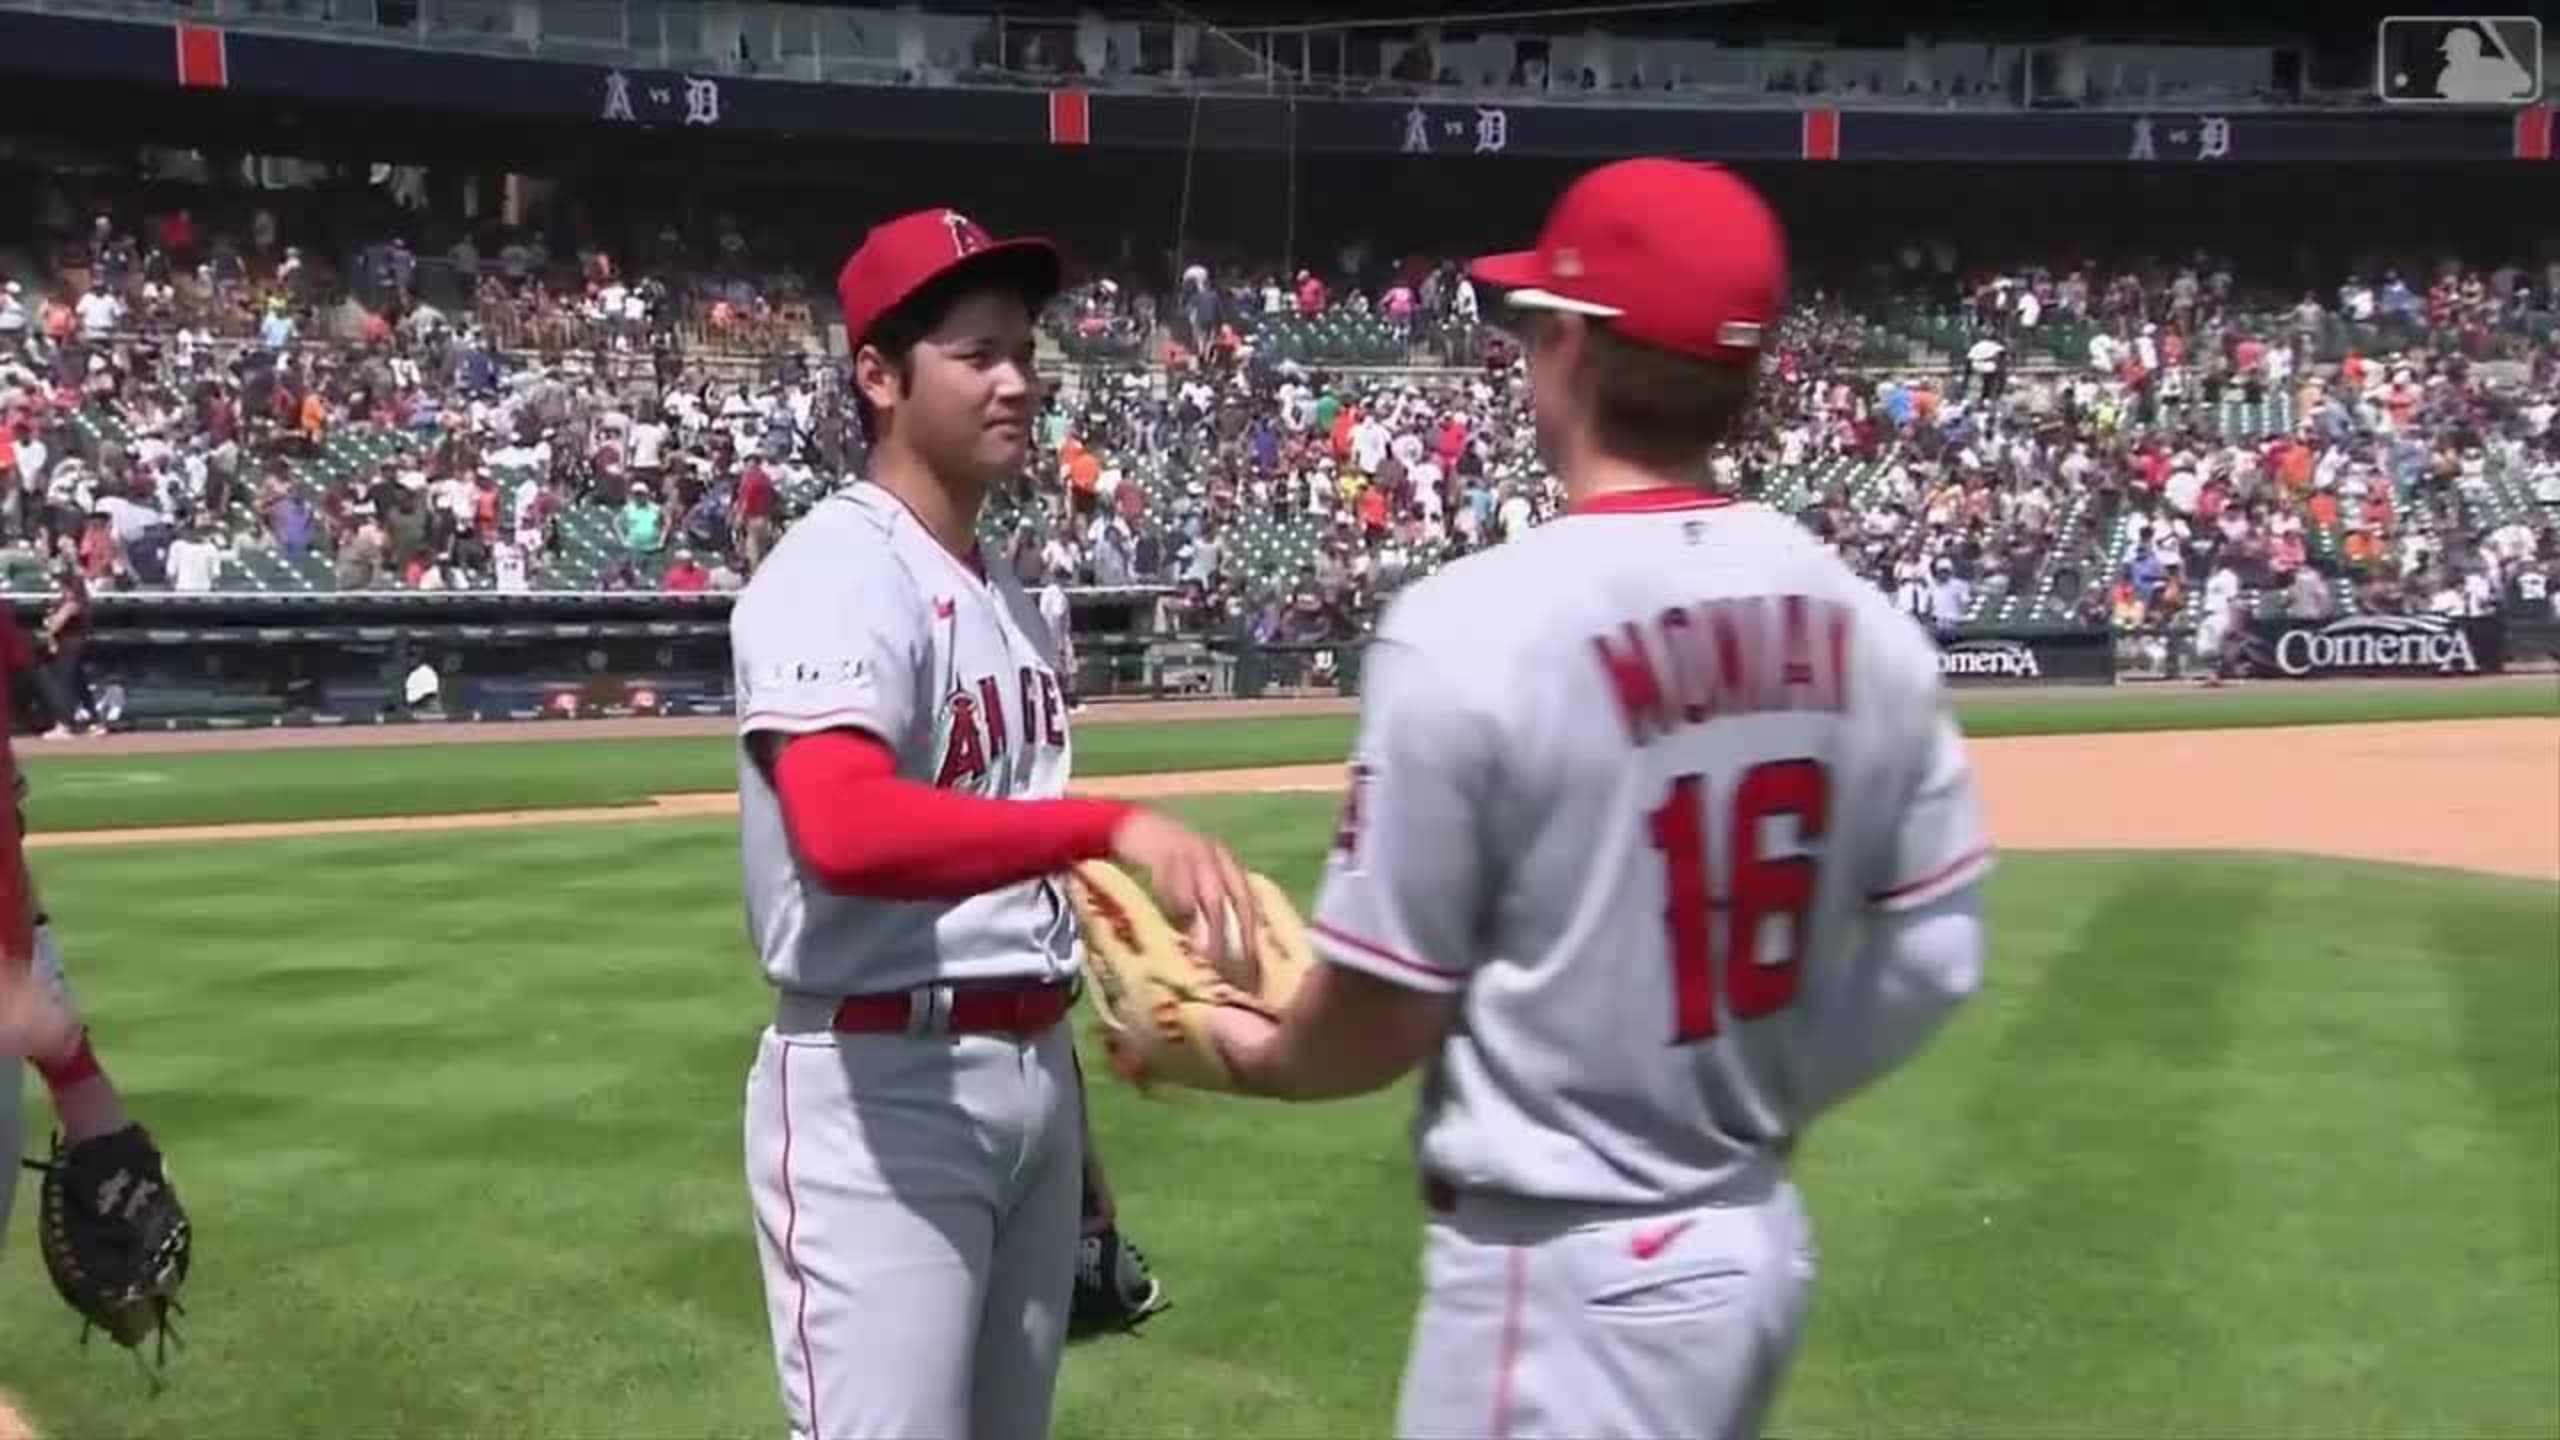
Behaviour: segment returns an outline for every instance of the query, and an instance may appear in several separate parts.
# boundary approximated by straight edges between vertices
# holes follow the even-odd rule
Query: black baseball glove
[[[1082,1238],[1069,1322],[1069,1339],[1080,1340],[1104,1334],[1135,1331],[1147,1319],[1170,1305],[1139,1251],[1113,1227]]]
[[[25,1163],[43,1174],[38,1236],[47,1270],[58,1293],[84,1319],[83,1342],[92,1328],[106,1331],[118,1344],[136,1352],[145,1339],[157,1340],[156,1358],[164,1361],[168,1341],[176,1337],[170,1317],[185,1313],[177,1300],[190,1268],[192,1240],[190,1221],[169,1181],[160,1152],[145,1130],[133,1127],[66,1147],[57,1135],[49,1161]]]

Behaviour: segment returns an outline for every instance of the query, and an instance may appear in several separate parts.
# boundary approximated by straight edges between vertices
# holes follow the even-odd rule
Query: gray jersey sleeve
[[[1362,722],[1343,812],[1309,932],[1326,959],[1411,988],[1438,993],[1458,991],[1478,961],[1479,921],[1493,884],[1483,849],[1487,792],[1498,753],[1493,719],[1469,708],[1458,690],[1415,644],[1382,634],[1364,654]]]
[[[1927,731],[1909,773],[1913,777],[1899,814],[1892,818],[1870,866],[1868,893],[1871,905],[1887,911],[1915,909],[1974,884],[1993,867],[1994,857],[1981,814],[1974,773],[1942,687],[1937,687],[1929,702],[1933,705]]]
[[[1800,1001],[1812,1032],[1824,1039],[1796,1051],[1798,1072],[1792,1128],[1798,1129],[1916,1056],[1980,985],[1986,948],[1979,890],[1967,885],[1882,915],[1848,964],[1830,967],[1817,976]]]
[[[884,544],[824,559],[808,547],[788,555],[778,549],[733,610],[731,633],[740,732],[797,735],[837,728],[867,730],[906,758],[907,740],[916,720],[920,683],[930,645],[923,599]]]

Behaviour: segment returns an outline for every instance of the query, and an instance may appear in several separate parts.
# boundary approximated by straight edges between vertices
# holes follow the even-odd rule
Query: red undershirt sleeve
[[[32,967],[34,958],[32,897],[29,892],[16,804],[12,798],[0,795],[0,963]]]
[[[866,733],[837,729],[783,739],[772,773],[787,832],[803,865],[830,893],[889,900],[957,899],[1058,872],[1078,861],[1108,857],[1114,832],[1133,806],[1094,799],[1000,800],[946,791],[897,776],[894,755],[884,743]]]
[[[0,735],[0,834],[0,963],[29,963],[33,961],[32,923],[33,903],[24,863],[23,794],[16,759],[5,735]],[[5,724],[16,678],[33,670],[38,663],[31,641],[7,606],[0,606],[0,724]]]

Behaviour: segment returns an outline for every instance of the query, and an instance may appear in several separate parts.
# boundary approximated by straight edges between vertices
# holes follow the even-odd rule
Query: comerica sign
[[[1957,641],[1941,651],[1939,659],[1940,674],[1954,678],[1974,678],[2036,680],[2042,678],[2042,669],[2033,650],[2025,644],[2010,640]]]
[[[2003,635],[1988,634],[1941,636],[1938,657],[1939,672],[1950,684],[2108,684],[2115,678],[2112,636],[2101,630],[2081,632],[2021,631]]]
[[[2430,616],[2353,616],[2325,622],[2276,622],[2254,628],[2249,649],[2252,673],[2270,677],[2315,678],[2330,676],[2431,674],[2451,677],[2500,673],[2504,661],[2503,628],[2495,617],[2455,619]]]

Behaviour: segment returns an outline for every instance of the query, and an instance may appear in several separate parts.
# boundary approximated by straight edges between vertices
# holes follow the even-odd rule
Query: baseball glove
[[[1081,863],[1069,872],[1068,896],[1081,928],[1103,1044],[1115,1074],[1144,1088],[1160,1084],[1213,1092],[1234,1092],[1234,1079],[1208,1033],[1207,1018],[1216,1006],[1239,1006],[1278,1021],[1315,958],[1296,909],[1278,887],[1259,873],[1247,876],[1259,913],[1260,976],[1250,992],[1222,978],[1133,877],[1109,862]]]
[[[184,1313],[177,1299],[191,1267],[191,1223],[168,1179],[162,1156],[146,1131],[130,1125],[124,1130],[65,1147],[57,1135],[49,1162],[25,1162],[43,1174],[38,1236],[47,1270],[58,1293],[84,1319],[83,1342],[92,1328],[103,1330],[129,1351],[154,1338],[161,1361],[174,1334],[170,1316]]]

